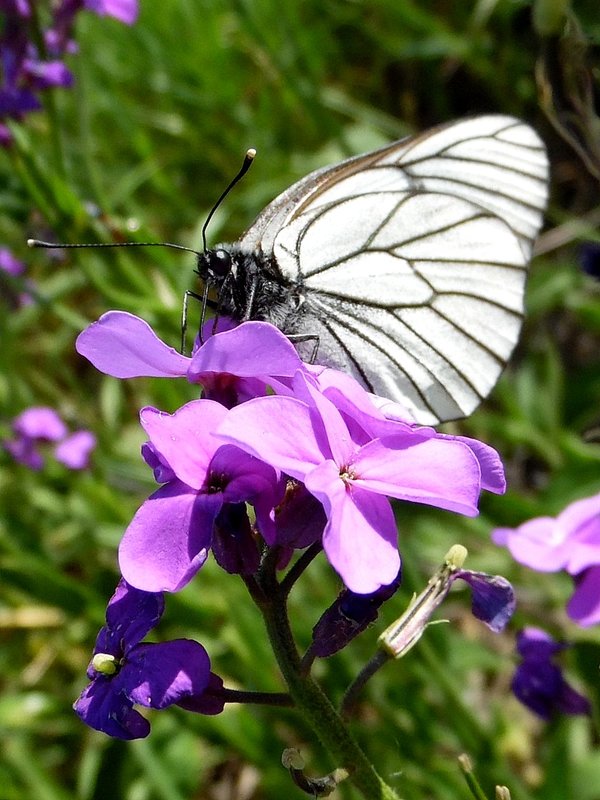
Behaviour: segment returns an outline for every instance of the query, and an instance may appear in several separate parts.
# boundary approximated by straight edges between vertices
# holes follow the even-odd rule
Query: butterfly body
[[[370,390],[403,404],[417,421],[426,424],[466,416],[489,394],[518,340],[523,310],[526,270],[547,198],[548,167],[544,147],[534,130],[511,117],[489,116],[462,120],[314,172],[297,182],[269,204],[238,242],[204,252],[198,259],[198,275],[217,291],[219,313],[241,320],[268,320],[294,339],[318,341],[317,362],[350,372]]]

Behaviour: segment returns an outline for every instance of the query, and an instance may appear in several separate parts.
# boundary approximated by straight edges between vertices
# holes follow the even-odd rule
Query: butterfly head
[[[196,271],[201,280],[211,285],[219,286],[230,276],[235,279],[236,275],[236,266],[230,251],[222,247],[218,247],[213,249],[208,249],[198,255]]]

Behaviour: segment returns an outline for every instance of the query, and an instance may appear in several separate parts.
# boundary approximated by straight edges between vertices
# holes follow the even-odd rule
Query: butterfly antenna
[[[246,152],[242,166],[237,174],[222,193],[210,211],[202,228],[202,239],[204,252],[207,252],[206,234],[206,230],[214,214],[225,198],[231,190],[242,178],[250,168],[256,155],[256,150],[250,147]]]
[[[48,242],[36,239],[27,239],[27,246],[33,248],[58,249],[95,248],[141,247],[164,247],[191,252],[198,256],[201,254],[198,251],[181,245],[167,242],[129,242],[107,243],[62,243]]]

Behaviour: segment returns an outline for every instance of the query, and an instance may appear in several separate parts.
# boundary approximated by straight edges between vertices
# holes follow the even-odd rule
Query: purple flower
[[[575,591],[567,606],[568,615],[580,625],[585,627],[600,623],[600,593],[598,589],[600,582],[600,494],[574,502],[567,507],[556,517],[541,517],[530,520],[515,529],[499,528],[492,532],[492,539],[496,544],[506,546],[515,560],[537,571],[550,572],[564,570],[575,579]]]
[[[70,435],[61,441],[57,446],[54,452],[55,459],[69,468],[73,470],[81,470],[88,468],[90,454],[95,448],[97,443],[96,438],[90,431],[84,430],[80,430]]]
[[[186,377],[190,382],[202,384],[205,388],[205,396],[229,407],[250,397],[265,394],[267,385],[278,387],[283,379],[290,378],[303,366],[290,340],[274,326],[261,322],[248,322],[210,336],[213,323],[212,319],[205,327],[205,343],[197,349],[192,357],[184,356],[158,338],[150,326],[142,319],[126,312],[111,311],[106,313],[78,336],[76,343],[76,350],[91,362],[99,371],[117,378],[152,377]]]
[[[432,505],[474,516],[481,487],[481,466],[476,454],[466,443],[447,437],[438,437],[434,430],[386,420],[373,408],[372,413],[345,401],[343,412],[313,386],[310,379],[298,372],[293,383],[294,397],[272,396],[256,398],[232,409],[217,430],[219,436],[305,484],[306,488],[323,504],[328,519],[322,541],[328,558],[350,591],[367,595],[394,581],[400,567],[395,519],[387,497]]]
[[[573,715],[590,714],[591,706],[588,700],[567,683],[559,666],[551,662],[552,658],[567,645],[556,642],[549,634],[535,627],[527,627],[519,633],[517,639],[517,649],[522,659],[515,672],[512,683],[512,690],[516,697],[531,710],[547,721],[557,713]]]
[[[272,544],[274,537],[272,510],[282,495],[280,479],[273,468],[229,444],[225,445],[212,434],[228,413],[226,408],[211,400],[197,400],[187,404],[171,415],[149,408],[143,409],[140,415],[142,424],[151,441],[145,452],[158,480],[168,481],[140,507],[126,531],[119,550],[119,559],[122,573],[129,583],[147,591],[176,591],[185,586],[206,560],[219,514],[227,504],[252,503],[256,511],[257,525],[264,539]],[[244,530],[232,530],[232,547],[238,549]],[[223,548],[223,525],[228,522],[222,517],[219,521],[219,547]]]
[[[99,632],[94,649],[94,655],[87,672],[91,681],[74,704],[75,711],[86,724],[111,736],[127,740],[146,737],[150,730],[150,723],[132,706],[137,705],[159,709],[175,704],[183,705],[191,710],[201,711],[202,697],[210,684],[217,689],[221,680],[210,672],[210,660],[204,648],[197,642],[185,638],[156,644],[140,642],[144,636],[158,624],[164,610],[163,594],[143,592],[133,588],[121,579],[107,607],[106,624]],[[210,713],[219,713],[213,709]]]
[[[31,407],[23,412],[14,419],[13,424],[13,430],[21,436],[31,439],[35,439],[51,441],[57,441],[65,437],[68,431],[66,425],[55,410],[49,407]]]
[[[54,450],[54,458],[69,468],[74,470],[85,469],[88,465],[90,453],[96,445],[96,439],[90,431],[79,431],[69,436],[67,427],[56,411],[49,407],[33,407],[24,411],[14,419],[12,425],[15,436],[13,440],[5,440],[2,444],[15,460],[33,470],[43,469],[44,459],[39,447],[40,443],[49,442],[56,443]]]
[[[25,264],[16,258],[8,248],[4,247],[0,247],[0,270],[9,274],[15,277],[22,275],[25,270]]]

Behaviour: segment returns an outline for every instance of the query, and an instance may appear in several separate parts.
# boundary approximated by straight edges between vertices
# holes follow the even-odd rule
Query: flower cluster
[[[129,589],[153,597],[182,589],[205,563],[210,551],[223,570],[242,576],[258,593],[266,560],[283,570],[298,549],[312,555],[322,549],[346,588],[315,626],[310,657],[325,657],[338,651],[376,619],[380,605],[393,595],[400,582],[401,561],[397,543],[397,528],[389,498],[421,503],[474,517],[482,488],[500,494],[505,488],[502,464],[494,449],[466,437],[444,435],[410,421],[402,408],[371,395],[351,377],[327,368],[304,364],[288,338],[269,323],[250,321],[237,326],[221,318],[216,332],[208,323],[189,358],[163,343],[144,321],[128,313],[109,312],[78,336],[76,349],[101,371],[118,378],[149,377],[184,378],[198,387],[200,396],[171,413],[147,406],[139,415],[148,439],[141,452],[160,487],[138,508],[118,548],[120,569]],[[130,682],[143,680],[138,656],[146,627],[117,653],[109,648],[102,633],[90,677],[95,681],[78,702],[77,711],[86,722],[113,735],[146,735],[132,709],[132,703],[164,708],[156,691],[145,694]],[[455,577],[471,580],[475,614],[497,631],[507,622],[514,605],[511,591],[496,591],[496,579],[464,571],[445,581],[444,597]],[[115,658],[121,665],[118,679],[112,677],[110,698],[121,697],[120,734],[113,727],[115,709],[100,698],[93,707],[88,702],[106,683],[98,663],[113,665]],[[287,574],[297,577],[300,558]],[[100,651],[109,655],[108,661],[97,658]],[[199,684],[191,694],[203,693]]]
[[[99,15],[109,15],[127,24],[133,24],[137,18],[138,8],[137,0],[63,0],[48,10],[49,24],[44,30],[40,29],[40,9],[33,5],[32,0],[3,0],[0,4],[0,18],[2,22],[2,34],[0,38],[0,60],[3,78],[0,87],[0,144],[7,146],[12,140],[10,130],[2,120],[11,119],[21,119],[24,115],[41,107],[38,93],[53,87],[70,87],[74,78],[63,61],[64,55],[77,49],[71,37],[76,15],[83,7]]]
[[[80,470],[88,468],[90,454],[96,446],[96,437],[89,430],[80,430],[70,433],[62,419],[54,409],[47,407],[31,407],[20,414],[12,421],[13,438],[2,442],[3,447],[15,460],[33,470],[41,470],[44,465],[44,457],[39,445],[50,442],[54,445],[53,454],[55,460],[72,470]]]
[[[567,606],[567,614],[578,624],[585,627],[600,623],[600,536],[600,494],[571,503],[556,517],[541,517],[530,520],[515,529],[497,528],[491,536],[496,544],[506,546],[515,560],[532,569],[542,572],[553,572],[564,570],[574,578],[575,590]]]
[[[366,595],[394,581],[400,568],[395,519],[388,498],[431,505],[474,517],[481,488],[500,493],[504,490],[503,468],[495,451],[477,441],[445,435],[383,413],[355,380],[333,370],[303,365],[289,339],[269,323],[249,322],[210,337],[191,357],[184,357],[159,340],[145,322],[129,314],[110,311],[79,336],[76,348],[100,370],[117,377],[151,376],[182,377],[205,386],[205,395],[170,414],[151,408],[142,409],[141,420],[149,439],[144,455],[162,486],[141,507],[126,532],[120,550],[120,565],[125,580],[144,591],[176,591],[186,584],[205,561],[212,542],[216,519],[229,507],[249,503],[255,508],[257,532],[268,545],[303,546],[321,539],[328,560],[351,591]],[[322,505],[324,526],[300,533],[300,544],[278,525],[289,484],[299,484]],[[267,385],[277,393],[267,395]]]

